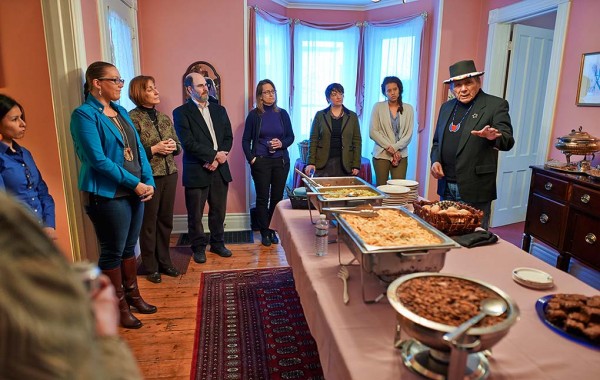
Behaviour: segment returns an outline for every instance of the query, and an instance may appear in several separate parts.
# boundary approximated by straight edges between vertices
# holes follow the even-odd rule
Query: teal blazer
[[[118,112],[123,119],[127,121],[135,132],[141,169],[141,180],[123,168],[125,143],[120,132],[103,112],[104,106],[96,99],[92,95],[88,95],[85,102],[79,107],[73,111],[71,118],[70,129],[76,151],[81,163],[78,182],[79,190],[88,192],[104,197],[113,198],[120,185],[133,191],[140,182],[150,185],[155,186],[151,168],[137,132],[125,108],[115,103],[111,102],[110,106]]]

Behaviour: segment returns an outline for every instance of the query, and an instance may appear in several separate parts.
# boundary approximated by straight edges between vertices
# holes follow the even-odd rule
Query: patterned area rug
[[[294,283],[291,268],[276,268],[215,272],[206,272],[202,274],[199,295],[197,324],[191,379],[304,379],[324,379],[315,342],[308,328]]]

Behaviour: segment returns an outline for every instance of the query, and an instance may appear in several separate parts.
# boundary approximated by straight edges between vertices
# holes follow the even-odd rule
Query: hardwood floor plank
[[[146,280],[144,276],[138,276],[138,284],[143,298],[148,302],[158,307],[157,313],[148,315],[136,314],[144,324],[139,330],[120,329],[122,336],[128,343],[138,361],[140,369],[146,380],[160,379],[189,380],[195,335],[198,297],[201,273],[207,271],[245,269],[287,266],[284,252],[280,245],[274,245],[267,247],[260,245],[260,235],[255,233],[255,244],[233,244],[226,246],[234,252],[231,258],[222,258],[207,251],[207,263],[198,264],[191,260],[187,272],[175,279],[164,275],[160,284],[155,284]],[[177,234],[171,237],[171,246],[175,245],[178,239]]]

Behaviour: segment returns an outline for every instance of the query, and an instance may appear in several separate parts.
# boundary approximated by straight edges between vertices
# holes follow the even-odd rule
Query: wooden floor
[[[142,276],[137,277],[142,296],[147,302],[157,306],[159,311],[155,314],[147,315],[136,314],[144,324],[141,329],[135,330],[121,329],[121,334],[129,344],[138,362],[145,379],[189,379],[192,360],[197,308],[200,274],[205,271],[274,267],[287,265],[284,252],[280,245],[265,247],[260,244],[260,234],[255,233],[255,244],[232,244],[227,246],[234,254],[229,258],[222,258],[207,251],[207,263],[197,265],[192,259],[186,273],[177,278],[163,276],[160,284],[151,283]],[[172,238],[173,245],[177,240],[175,234]]]

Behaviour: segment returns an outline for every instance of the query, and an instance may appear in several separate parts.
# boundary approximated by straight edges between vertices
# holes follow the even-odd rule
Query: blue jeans
[[[481,210],[484,214],[481,223],[481,227],[487,230],[489,226],[489,221],[491,210],[491,201],[487,202],[469,202],[462,200],[460,195],[459,190],[457,183],[451,182],[446,182],[446,186],[443,197],[440,198],[443,200],[448,200],[466,203],[467,204],[477,209]]]
[[[89,203],[86,207],[86,211],[92,222],[100,245],[100,254],[98,265],[101,270],[108,270],[120,267],[122,259],[133,257],[135,253],[134,250],[139,236],[143,218],[144,205],[136,195],[114,198],[108,198],[90,194],[89,199]]]

